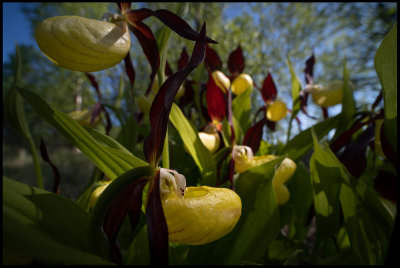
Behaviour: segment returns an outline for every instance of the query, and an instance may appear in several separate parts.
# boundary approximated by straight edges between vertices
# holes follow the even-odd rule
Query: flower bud
[[[171,170],[161,169],[160,173],[161,179],[160,187],[163,210],[168,228],[168,237],[170,242],[192,245],[202,245],[216,240],[229,233],[233,229],[240,217],[242,207],[240,197],[233,191],[229,189],[204,186],[196,187],[186,187],[186,181],[183,175]],[[176,190],[185,186],[184,194]],[[171,171],[174,175],[170,174]]]
[[[233,81],[231,86],[231,90],[233,94],[238,95],[242,94],[246,89],[253,86],[253,81],[250,75],[243,73],[242,73],[236,77]]]
[[[39,24],[35,31],[35,37],[39,47],[44,54],[55,64],[68,69],[85,72],[93,72],[103,70],[111,67],[119,63],[128,54],[131,44],[130,35],[126,21],[117,21],[114,23],[86,18],[77,16],[56,16],[45,20]]]
[[[335,81],[333,82],[327,86],[317,85],[313,85],[310,91],[314,103],[324,108],[330,107],[338,104],[342,102],[343,96],[343,81]],[[351,83],[349,83],[350,88],[354,90],[354,85]]]
[[[214,153],[219,148],[220,144],[220,139],[217,133],[211,134],[203,132],[198,132],[200,139],[205,147],[211,152]]]
[[[276,101],[271,102],[268,106],[266,114],[268,120],[275,122],[277,122],[284,118],[286,115],[288,110],[285,103],[283,101],[279,100],[274,100]]]
[[[225,74],[220,71],[216,70],[217,71],[212,72],[212,74],[211,74],[217,86],[224,92],[225,92],[230,89],[230,84],[231,84],[229,79]]]
[[[147,97],[140,95],[137,99],[137,105],[138,107],[144,114],[148,115],[150,111],[152,103],[152,101]]]
[[[67,114],[70,116],[75,120],[81,125],[85,127],[94,127],[98,125],[98,123],[100,123],[101,116],[97,116],[94,122],[93,121],[93,125],[90,124],[92,115],[92,111],[87,110],[89,109],[85,109],[83,110],[79,110],[73,111]]]

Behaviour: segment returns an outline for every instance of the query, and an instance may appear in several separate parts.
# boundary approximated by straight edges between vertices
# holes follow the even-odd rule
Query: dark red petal
[[[262,90],[261,88],[261,93],[265,103],[276,100],[277,96],[277,89],[273,80],[271,73],[268,73],[268,74],[263,83]]]
[[[397,161],[397,153],[392,147],[387,139],[385,133],[384,128],[385,120],[383,123],[380,131],[381,143],[382,150],[384,154],[395,167],[397,167],[398,162]]]
[[[177,15],[169,11],[164,9],[162,9],[154,11],[153,15],[178,34],[187,39],[194,41],[196,41],[198,37],[198,33],[191,28],[189,24]],[[208,37],[206,37],[204,42],[213,43],[217,43],[216,41]]]
[[[136,22],[134,26],[130,26],[131,31],[135,34],[143,50],[143,51],[151,66],[152,71],[150,75],[150,83],[145,93],[147,97],[150,92],[154,83],[154,79],[159,67],[160,63],[159,53],[156,40],[152,32],[148,26],[140,22]]]
[[[209,78],[207,83],[206,92],[206,97],[208,113],[212,120],[222,121],[225,118],[226,114],[226,108],[227,106],[225,96],[221,89],[217,86],[213,78],[212,77],[211,73],[209,73]]]
[[[321,107],[323,114],[324,119],[327,119],[329,117],[328,110],[327,108],[323,107]]]
[[[228,68],[230,72],[233,76],[235,76],[243,72],[243,71],[245,67],[245,62],[242,50],[240,45],[239,45],[236,50],[232,51],[229,56],[228,61]]]
[[[337,152],[344,146],[349,142],[353,134],[358,130],[364,126],[370,123],[370,121],[364,122],[360,122],[368,115],[366,114],[365,114],[354,122],[352,126],[347,130],[341,134],[334,140],[332,142],[330,146],[330,149],[335,153]]]
[[[184,94],[179,100],[179,105],[180,107],[184,107],[189,104],[194,102],[194,90],[192,85],[192,81],[190,81],[186,80],[183,85],[184,85],[185,90]]]
[[[134,103],[134,88],[135,76],[135,72],[133,64],[130,56],[130,52],[129,51],[127,55],[124,59],[126,73],[129,79],[131,87],[132,99],[132,103]]]
[[[43,139],[41,139],[40,146],[40,150],[42,159],[50,165],[53,171],[54,177],[53,193],[59,194],[60,192],[60,175],[58,170],[56,166],[53,164],[48,156],[48,155],[45,143],[44,143]]]
[[[148,200],[146,208],[146,218],[150,249],[151,260],[151,264],[157,264],[168,265],[168,229],[164,214],[160,197],[160,174],[159,170],[158,170],[151,185],[150,184],[148,195]]]
[[[171,110],[172,104],[178,91],[180,86],[192,70],[198,66],[204,59],[205,53],[205,41],[206,25],[204,23],[193,50],[192,55],[187,66],[172,75],[163,83],[153,101],[149,116],[151,129],[150,133],[146,138],[144,142],[144,153],[147,160],[151,165],[155,166],[158,162],[161,155],[168,123],[170,110]]]
[[[119,250],[116,244],[116,239],[120,228],[127,214],[129,213],[131,220],[131,224],[132,230],[136,227],[140,215],[142,203],[142,195],[144,187],[148,181],[148,178],[142,178],[134,181],[127,187],[122,190],[113,200],[105,216],[103,223],[103,230],[107,237],[108,242],[110,247],[113,260],[119,263],[121,262],[121,258]],[[132,223],[132,219],[137,221]]]
[[[184,47],[181,53],[180,57],[178,61],[178,70],[182,69],[184,67],[188,64],[189,58],[189,56],[186,50],[186,47]]]
[[[210,73],[211,72],[217,70],[221,70],[222,66],[222,62],[217,52],[213,49],[207,44],[206,45],[206,54],[204,62],[206,66]]]
[[[314,78],[313,77],[313,69],[315,62],[315,58],[313,53],[312,56],[306,60],[304,72],[305,72],[305,80],[307,85],[313,83]]]
[[[233,179],[234,173],[235,162],[232,157],[228,165],[228,179],[231,185],[231,189],[234,190],[235,190]]]
[[[269,129],[274,132],[276,128],[276,122],[271,121],[267,119],[266,120],[266,124]]]
[[[396,204],[397,200],[397,188],[398,190],[397,183],[398,183],[397,176],[390,172],[383,170],[379,170],[377,177],[374,180],[374,184],[375,188],[382,196],[383,197],[391,201]]]
[[[101,102],[101,94],[98,83],[97,82],[95,76],[89,73],[85,73],[85,74],[91,83],[92,85],[95,89],[98,97],[98,101]]]
[[[173,72],[169,64],[168,60],[166,60],[165,73],[166,76],[170,76],[174,73]]]
[[[373,124],[370,124],[366,130],[362,133],[359,136],[354,143],[349,144],[345,149],[342,154],[338,157],[341,162],[345,165],[347,169],[354,177],[359,178],[363,173],[365,169],[367,164],[366,153],[367,148],[369,144],[374,138],[374,131]]]
[[[266,123],[266,117],[263,117],[263,118],[248,129],[243,139],[243,145],[249,146],[252,150],[254,154],[258,151],[262,137],[263,133],[263,128]]]
[[[150,16],[152,16],[154,12],[153,11],[146,8],[142,8],[142,9],[131,10],[125,14],[126,17],[129,24],[133,26],[136,23],[141,21],[145,19]]]

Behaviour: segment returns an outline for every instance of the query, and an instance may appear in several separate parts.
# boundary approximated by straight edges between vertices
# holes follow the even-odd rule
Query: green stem
[[[169,169],[170,165],[169,156],[169,151],[168,134],[168,127],[167,129],[164,144],[163,148],[162,157],[162,164],[163,168],[165,168]]]
[[[35,145],[32,139],[28,139],[29,144],[31,151],[34,165],[36,176],[37,184],[39,188],[44,189],[44,186],[42,173],[40,165],[40,163],[37,150],[36,149]]]

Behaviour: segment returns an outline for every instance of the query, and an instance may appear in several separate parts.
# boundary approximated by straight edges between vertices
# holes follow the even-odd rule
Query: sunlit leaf
[[[171,122],[177,130],[184,144],[198,167],[202,177],[202,184],[210,186],[215,186],[216,180],[216,168],[211,152],[204,146],[199,137],[196,128],[187,119],[177,105],[173,104],[171,109],[170,118]]]
[[[375,56],[374,63],[379,79],[383,89],[383,93],[385,116],[385,133],[388,138],[389,142],[395,151],[397,152],[397,76],[397,22],[396,22],[381,44]]]
[[[292,66],[289,56],[287,58],[287,64],[289,68],[291,76],[292,96],[293,103],[291,116],[288,128],[287,142],[290,138],[291,126],[293,120],[296,116],[299,111],[300,111],[301,107],[300,99],[301,85],[297,76]]]
[[[38,114],[50,124],[54,127],[67,139],[81,151],[99,168],[109,177],[113,179],[134,167],[140,166],[147,163],[131,155],[127,154],[121,151],[101,144],[86,131],[81,125],[66,114],[51,107],[37,95],[20,87],[18,87],[19,92]],[[131,159],[127,161],[123,158],[124,155]],[[105,135],[97,135],[101,137]],[[135,166],[131,164],[136,163]]]
[[[251,111],[251,99],[250,94],[251,96],[252,88],[250,87],[247,89],[241,94],[233,99],[232,104],[232,108],[233,116],[239,121],[242,131],[245,132],[249,127],[251,123],[250,119]]]

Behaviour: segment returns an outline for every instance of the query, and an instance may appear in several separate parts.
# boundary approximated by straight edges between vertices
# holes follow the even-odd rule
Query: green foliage
[[[162,166],[175,170],[186,177],[186,186],[231,187],[240,198],[242,206],[240,218],[232,230],[220,239],[203,245],[168,244],[169,265],[209,264],[214,265],[272,264],[289,265],[307,264],[338,265],[342,264],[381,265],[387,261],[397,208],[376,185],[380,171],[388,172],[397,179],[397,167],[387,159],[397,143],[397,23],[387,35],[377,33],[372,18],[366,26],[371,32],[366,51],[376,51],[375,40],[383,41],[376,53],[375,66],[383,91],[384,132],[389,142],[380,139],[385,156],[379,155],[367,147],[365,157],[368,165],[357,180],[347,169],[348,164],[358,165],[356,160],[346,160],[346,149],[367,132],[363,127],[352,133],[352,126],[359,121],[375,123],[377,111],[361,105],[350,86],[353,82],[358,86],[371,81],[366,78],[368,59],[360,61],[361,68],[355,68],[354,59],[360,60],[359,44],[349,45],[355,55],[340,50],[349,37],[341,32],[347,23],[354,29],[362,25],[359,19],[359,10],[370,11],[373,5],[362,7],[356,3],[327,5],[315,3],[249,3],[238,16],[228,20],[221,15],[223,10],[235,4],[217,3],[137,3],[132,7],[164,8],[177,13],[197,30],[207,21],[207,35],[220,42],[212,48],[217,50],[224,64],[222,70],[227,73],[226,62],[231,51],[241,44],[246,61],[246,70],[257,83],[232,100],[233,132],[227,119],[221,120],[222,130],[217,133],[222,140],[219,150],[212,153],[204,146],[198,134],[206,125],[207,103],[202,85],[207,83],[207,69],[202,64],[186,79],[193,84],[193,98],[184,106],[177,100],[172,106],[162,154]],[[78,178],[86,186],[76,198],[67,198],[3,176],[3,246],[4,264],[116,264],[104,221],[110,214],[126,212],[117,226],[115,236],[123,265],[153,264],[154,260],[153,220],[163,220],[163,214],[150,215],[147,205],[157,197],[154,185],[157,167],[149,166],[144,157],[144,140],[150,131],[148,115],[142,113],[135,103],[135,97],[143,95],[149,81],[150,65],[135,41],[130,52],[136,72],[135,86],[130,88],[123,64],[95,74],[102,96],[101,100],[91,92],[89,81],[80,73],[64,70],[55,66],[28,48],[22,48],[22,60],[17,50],[15,61],[6,68],[17,67],[17,73],[6,71],[4,85],[11,89],[3,92],[6,124],[5,129],[12,126],[27,140],[35,156],[35,138],[61,135],[68,146],[77,148],[95,167],[93,172],[86,172]],[[268,129],[268,137],[279,136],[279,142],[263,136],[257,156],[275,154],[276,158],[238,174],[234,172],[235,159],[230,138],[234,133],[236,145],[240,145],[248,129],[257,121],[255,111],[260,108],[258,87],[268,70],[272,70],[278,86],[282,98],[288,97],[292,99],[290,120],[277,123],[277,132]],[[292,120],[302,115],[299,97],[302,87],[299,68],[313,47],[332,44],[323,52],[336,51],[317,58],[324,65],[323,78],[318,68],[318,84],[340,76],[344,84],[344,95],[340,113],[332,117],[313,119],[312,126],[292,134]],[[150,16],[146,21],[154,33],[160,54],[160,66],[153,92],[157,92],[165,79],[165,64],[167,59],[174,72],[183,46],[190,52],[194,43],[179,36]],[[26,12],[34,24],[46,17],[69,13],[98,19],[106,11],[116,11],[117,6],[106,4],[41,3]],[[112,118],[113,125],[110,133],[106,134],[104,121],[97,127],[84,127],[66,113],[92,106],[99,100]],[[287,203],[279,206],[273,183],[275,172],[285,157],[292,159],[298,167],[286,185],[291,196]],[[112,181],[100,195],[93,209],[87,208],[93,191],[106,176]],[[383,6],[377,18],[384,26],[378,28],[384,31],[393,19],[388,6]],[[341,138],[340,134],[350,134],[339,151],[329,148]],[[123,203],[128,192],[130,201],[141,196],[142,203]],[[66,162],[64,168],[75,174],[77,167]],[[84,101],[79,104],[66,96],[82,96]],[[142,192],[134,192],[136,183],[142,183]],[[338,14],[347,15],[336,21],[329,20]],[[135,204],[141,205],[134,216],[132,208]],[[363,40],[356,32],[353,42]],[[367,114],[368,119],[358,120],[361,114]],[[41,167],[37,155],[34,165]],[[368,141],[375,141],[376,136],[368,136]],[[41,129],[33,127],[38,121]]]

